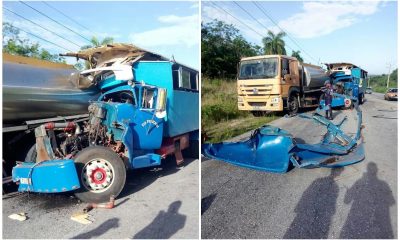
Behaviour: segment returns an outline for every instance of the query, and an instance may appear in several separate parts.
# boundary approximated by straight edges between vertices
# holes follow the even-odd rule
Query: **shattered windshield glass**
[[[265,58],[267,59],[248,60],[240,62],[240,66],[239,79],[252,79],[269,78],[273,78],[277,76],[278,72],[278,59],[276,58]]]

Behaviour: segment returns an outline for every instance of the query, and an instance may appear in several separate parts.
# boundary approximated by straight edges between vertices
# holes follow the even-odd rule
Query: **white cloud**
[[[160,16],[158,19],[159,22],[166,25],[166,26],[159,27],[154,29],[138,33],[131,33],[130,38],[133,43],[145,47],[165,46],[178,45],[183,45],[187,47],[191,47],[197,45],[199,41],[199,33],[198,14],[187,16],[180,16],[172,15]]]
[[[290,33],[299,38],[311,38],[326,35],[340,29],[348,27],[361,20],[361,18],[374,13],[378,10],[379,3],[378,1],[354,2],[324,2],[303,2],[303,11],[294,15],[287,19],[279,22],[279,26],[280,26]]]
[[[191,5],[190,8],[193,9],[200,7],[199,6],[198,2],[193,2],[195,3]]]

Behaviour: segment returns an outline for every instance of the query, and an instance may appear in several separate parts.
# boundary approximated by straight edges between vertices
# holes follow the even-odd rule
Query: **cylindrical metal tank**
[[[3,54],[3,123],[11,124],[12,123],[19,123],[25,120],[30,120],[60,116],[64,116],[87,113],[87,109],[89,100],[97,99],[99,92],[98,88],[78,89],[75,84],[76,77],[79,76],[77,70],[50,63],[47,67],[45,60],[43,65],[37,64],[33,64],[11,61],[7,61]],[[25,60],[28,58],[20,58]]]
[[[320,67],[306,64],[303,65],[304,73],[304,79],[303,81],[304,87],[311,89],[319,88],[324,86],[325,81],[330,79],[329,76],[325,70]]]

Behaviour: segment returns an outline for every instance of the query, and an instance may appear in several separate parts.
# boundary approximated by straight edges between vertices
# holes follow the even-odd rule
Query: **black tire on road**
[[[126,180],[126,168],[124,163],[117,153],[108,148],[100,146],[93,146],[84,149],[78,153],[75,159],[75,162],[80,183],[80,189],[76,190],[75,195],[76,197],[85,202],[94,203],[101,203],[110,201],[110,195],[118,196],[124,187]],[[95,187],[100,185],[106,185],[107,186],[101,189],[96,189]],[[101,182],[94,187],[89,184],[94,184],[94,180]],[[110,177],[111,181],[107,181],[107,177]],[[92,174],[89,176],[90,171]],[[95,173],[97,173],[95,177]]]
[[[299,102],[297,100],[297,96],[296,94],[292,94],[289,98],[288,103],[288,111],[290,115],[294,115],[298,113],[299,109]]]

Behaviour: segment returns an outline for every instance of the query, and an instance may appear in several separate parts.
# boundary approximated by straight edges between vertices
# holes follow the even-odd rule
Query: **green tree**
[[[283,38],[286,34],[283,32],[279,32],[279,33],[275,35],[272,31],[269,30],[267,36],[262,39],[262,41],[264,45],[264,53],[267,55],[278,54],[282,55],[286,55],[285,44]]]
[[[41,59],[54,62],[59,62],[66,63],[65,58],[61,57],[56,54],[52,54],[45,49],[41,48],[39,43],[33,43],[26,39],[22,39],[19,37],[20,31],[11,24],[7,22],[3,22],[3,37],[2,39],[3,51],[10,54]]]
[[[303,63],[304,61],[302,57],[300,55],[300,51],[292,51],[292,52],[291,56],[296,58],[299,62]]]
[[[216,77],[225,78],[234,78],[237,71],[237,65],[242,57],[258,55],[262,53],[261,47],[252,44],[246,41],[236,28],[232,25],[215,19],[214,21],[201,25],[201,47],[202,51],[201,55],[202,73],[206,76],[214,78]]]

